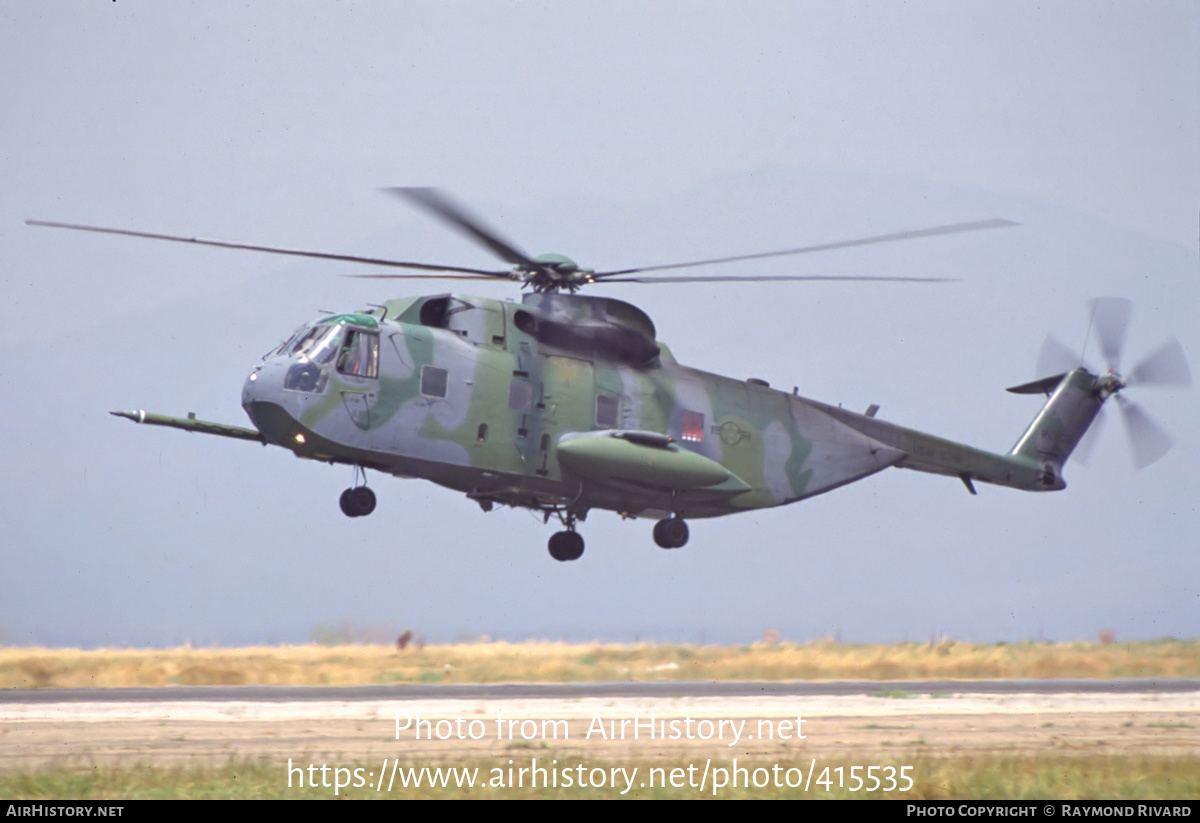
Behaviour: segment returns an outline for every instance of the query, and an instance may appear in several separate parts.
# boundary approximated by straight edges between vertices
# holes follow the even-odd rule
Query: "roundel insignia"
[[[728,421],[715,428],[721,439],[726,445],[735,446],[746,440],[750,439],[750,434],[744,430],[736,423],[731,421]]]

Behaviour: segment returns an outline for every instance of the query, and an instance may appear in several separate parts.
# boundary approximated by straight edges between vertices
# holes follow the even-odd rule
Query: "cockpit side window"
[[[340,373],[373,379],[378,377],[379,367],[379,333],[350,328],[347,332],[337,360],[337,369]]]

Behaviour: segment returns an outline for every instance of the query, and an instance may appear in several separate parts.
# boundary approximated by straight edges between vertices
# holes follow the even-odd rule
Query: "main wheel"
[[[665,549],[673,549],[682,547],[687,543],[689,536],[689,530],[685,521],[677,517],[672,517],[657,522],[653,529],[653,537],[657,545]]]
[[[551,536],[548,543],[549,552],[554,559],[560,561],[570,561],[579,559],[582,555],[584,550],[584,541],[581,535],[573,531],[560,531]]]
[[[370,514],[375,510],[377,501],[376,496],[372,490],[365,486],[356,488],[355,493],[357,500],[358,512],[358,516],[365,516]]]
[[[373,491],[365,486],[361,486],[344,490],[339,499],[339,505],[344,514],[350,517],[358,517],[371,514],[376,506],[376,497]]]

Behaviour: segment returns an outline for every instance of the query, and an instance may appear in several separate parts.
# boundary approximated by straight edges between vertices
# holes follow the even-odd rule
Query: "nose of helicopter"
[[[278,439],[264,427],[268,415],[264,414],[265,410],[266,396],[270,393],[267,379],[263,376],[262,366],[256,366],[244,381],[241,397],[241,401],[243,408],[255,426],[269,441],[279,443]]]
[[[286,407],[286,399],[282,390],[282,379],[268,363],[254,367],[243,384],[241,400],[243,407],[253,424],[268,442],[291,448],[305,441],[296,439],[301,430],[295,418]]]
[[[253,371],[249,374],[243,385],[241,399],[242,404],[244,408],[259,399],[260,395],[258,382],[260,378],[261,366],[256,366]]]

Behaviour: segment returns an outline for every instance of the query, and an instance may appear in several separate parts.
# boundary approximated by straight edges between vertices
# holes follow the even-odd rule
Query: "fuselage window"
[[[704,415],[700,413],[692,411],[684,410],[681,415],[681,440],[688,442],[702,442],[704,439]]]
[[[422,367],[421,376],[421,387],[420,391],[422,395],[430,398],[439,399],[445,398],[447,393],[448,373],[446,369],[427,365]]]
[[[613,428],[618,425],[620,406],[620,399],[616,396],[600,392],[596,397],[596,424],[602,427]]]
[[[481,423],[478,428],[477,433],[477,442],[485,442],[487,438],[488,427],[488,423]]]
[[[379,349],[379,333],[353,329],[349,329],[337,361],[337,370],[344,374],[374,379],[378,377]]]

